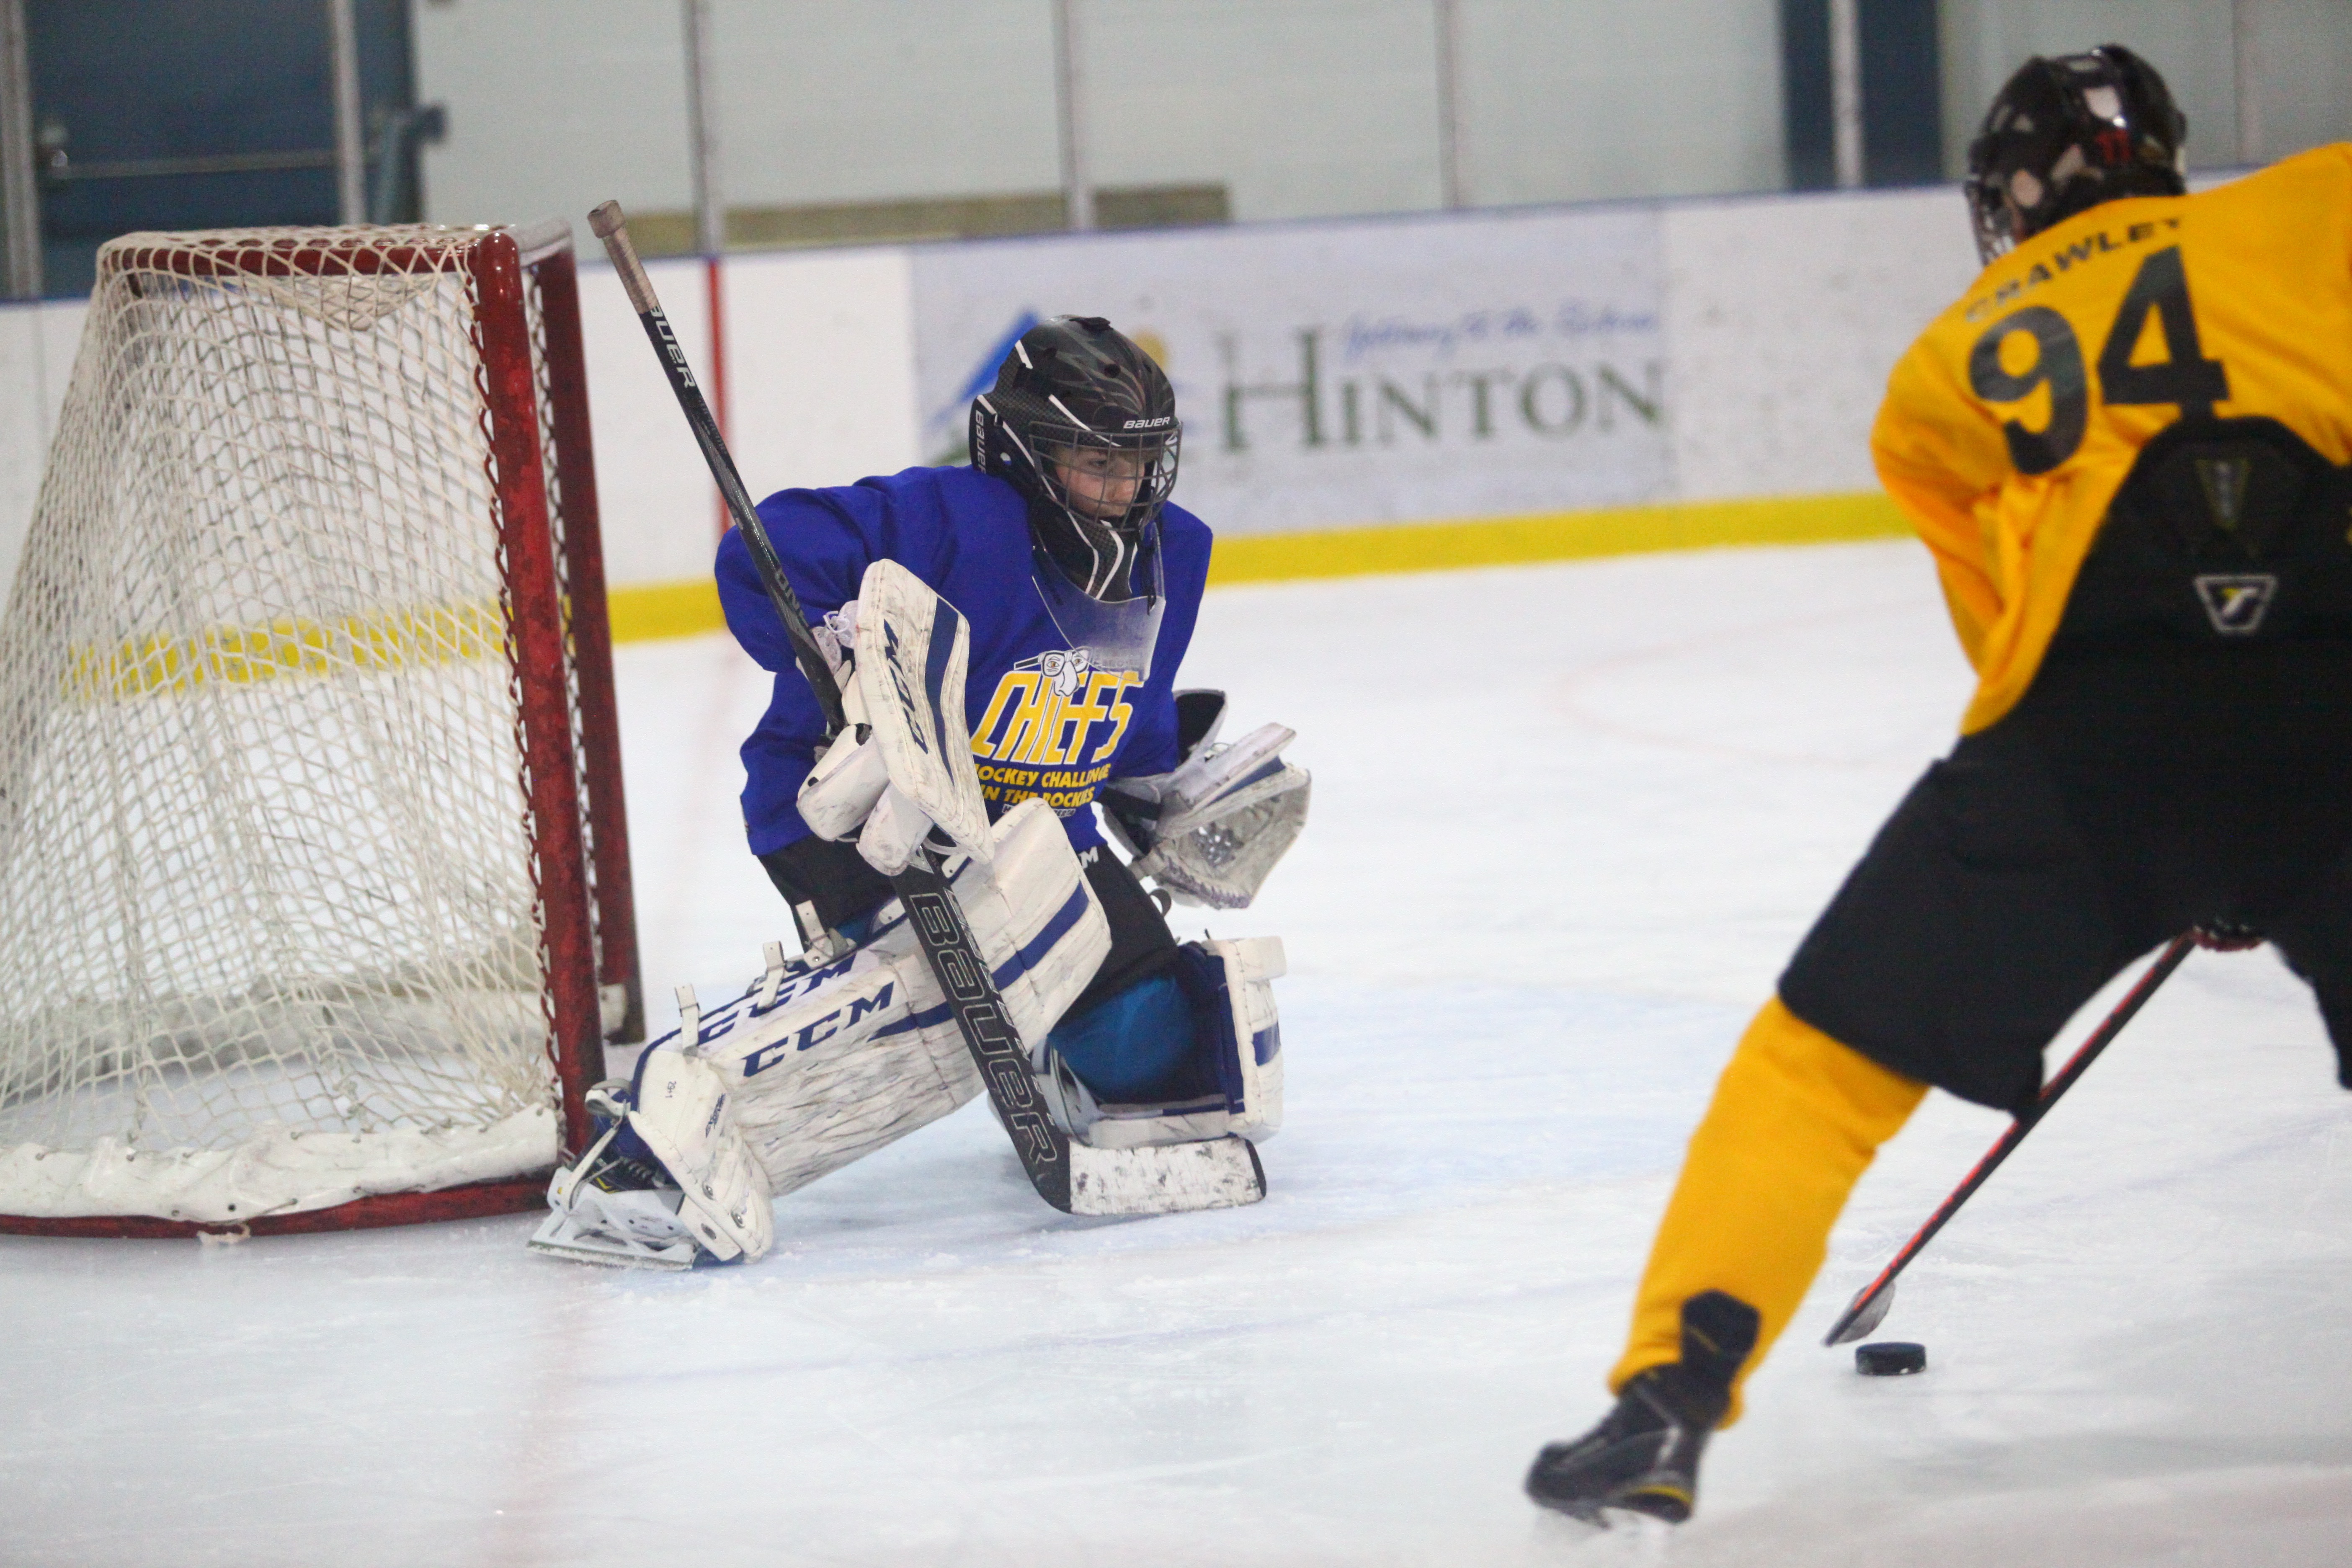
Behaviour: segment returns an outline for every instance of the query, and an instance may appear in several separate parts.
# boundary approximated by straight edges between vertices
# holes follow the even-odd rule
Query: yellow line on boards
[[[1838,542],[1904,535],[1909,526],[1883,492],[1678,503],[1480,520],[1413,523],[1273,535],[1223,535],[1216,542],[1209,580],[1211,586],[1273,581],[1408,573],[1691,549]],[[608,598],[614,639],[622,642],[694,635],[724,626],[714,583],[705,581],[613,588]]]
[[[721,628],[725,624],[714,579],[607,589],[611,634],[615,643],[690,636]]]
[[[1208,578],[1212,586],[1244,583],[1438,570],[1700,548],[1821,542],[1901,535],[1909,530],[1899,511],[1882,492],[1682,503],[1462,521],[1422,523],[1269,536],[1220,536]]]

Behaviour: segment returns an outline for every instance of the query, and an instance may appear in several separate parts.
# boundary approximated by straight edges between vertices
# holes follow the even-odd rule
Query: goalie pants
[[[2190,925],[2229,921],[2263,932],[2315,990],[2339,1055],[2339,1077],[2352,1080],[2352,648],[2308,643],[2170,647],[2053,658],[2017,710],[1933,765],[1902,802],[1802,945],[1735,1051],[1692,1142],[1641,1284],[1630,1342],[1610,1385],[1678,1356],[1682,1302],[1706,1290],[1724,1290],[1758,1310],[1762,1329],[1738,1382],[1758,1365],[1808,1290],[1851,1186],[1932,1085],[2013,1113],[2039,1094],[2043,1047],[2118,972]]]
[[[1071,1005],[1050,1038],[1075,1073],[1104,1100],[1175,1100],[1196,1091],[1195,1030],[1191,1003],[1180,984],[1178,945],[1160,909],[1123,862],[1103,847],[1079,852],[1084,871],[1108,923],[1112,947],[1086,989]],[[824,923],[860,938],[863,922],[893,896],[889,882],[860,858],[854,844],[810,837],[761,858],[761,864],[788,903],[814,902]]]

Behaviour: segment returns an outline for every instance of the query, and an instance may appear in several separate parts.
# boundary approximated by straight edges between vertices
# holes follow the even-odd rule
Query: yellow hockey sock
[[[1612,1393],[1642,1370],[1678,1359],[1684,1301],[1710,1289],[1724,1291],[1754,1308],[1762,1317],[1758,1342],[1735,1382],[1726,1426],[1742,1413],[1740,1388],[1792,1317],[1825,1257],[1827,1237],[1853,1184],[1883,1142],[1901,1128],[1923,1097],[1927,1086],[1884,1068],[1793,1016],[1776,996],[1759,1011],[1729,1061],[1690,1145],[1640,1286],[1628,1349],[1609,1377]]]

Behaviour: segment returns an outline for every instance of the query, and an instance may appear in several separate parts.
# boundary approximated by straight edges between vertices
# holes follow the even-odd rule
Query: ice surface
[[[1124,1223],[1070,1220],[1042,1208],[978,1105],[782,1203],[777,1252],[757,1266],[696,1275],[615,1274],[526,1256],[530,1217],[236,1246],[1,1240],[0,1563],[34,1564],[2319,1564],[2352,1556],[2352,1112],[2308,1000],[2272,957],[2199,954],[1911,1272],[1885,1332],[1928,1345],[1925,1376],[1868,1381],[1817,1342],[1831,1318],[1999,1132],[2000,1118],[1937,1099],[1863,1184],[1819,1289],[1753,1388],[1753,1413],[1710,1452],[1700,1518],[1668,1539],[1584,1541],[1517,1490],[1533,1449],[1596,1419],[1649,1231],[1714,1071],[1799,936],[1919,766],[1945,745],[1968,687],[1922,553],[1884,543],[1220,591],[1208,601],[1186,680],[1231,689],[1236,726],[1288,722],[1317,780],[1314,824],[1256,910],[1181,923],[1285,937],[1288,1123],[1264,1153],[1273,1194],[1257,1208]],[[623,648],[622,699],[649,993],[740,986],[787,920],[739,837],[732,746],[764,699],[760,680],[719,638]]]

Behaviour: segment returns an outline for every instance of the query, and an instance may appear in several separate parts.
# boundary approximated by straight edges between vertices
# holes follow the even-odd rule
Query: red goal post
[[[538,1205],[551,1164],[589,1140],[583,1093],[602,1075],[604,1041],[644,1037],[625,820],[574,260],[567,225],[266,230],[124,236],[103,247],[80,353],[0,634],[0,1232],[125,1237],[345,1228],[514,1211]]]

